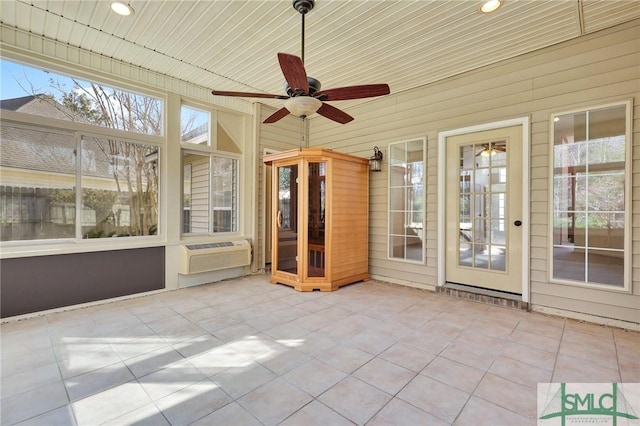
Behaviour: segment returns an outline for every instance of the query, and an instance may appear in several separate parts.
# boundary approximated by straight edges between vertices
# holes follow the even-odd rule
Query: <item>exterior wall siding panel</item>
[[[370,157],[373,146],[378,145],[386,156],[389,143],[427,135],[427,211],[426,226],[427,250],[425,265],[393,261],[387,258],[387,198],[388,165],[383,166],[383,172],[372,175],[370,206],[370,272],[374,278],[420,287],[437,285],[437,228],[444,225],[437,222],[438,133],[446,130],[526,116],[530,117],[529,219],[530,223],[529,250],[530,298],[533,308],[573,312],[640,324],[640,198],[640,67],[640,21],[636,20],[619,26],[470,72],[405,93],[393,93],[385,98],[369,100],[348,110],[357,120],[342,127],[322,118],[312,119],[312,145]],[[551,113],[578,108],[588,108],[609,102],[631,99],[634,107],[633,159],[628,163],[632,168],[632,233],[632,293],[627,293],[553,283],[549,283],[549,240],[547,235],[549,219],[549,121]]]

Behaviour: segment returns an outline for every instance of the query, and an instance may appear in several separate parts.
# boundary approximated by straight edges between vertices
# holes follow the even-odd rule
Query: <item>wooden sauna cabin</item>
[[[272,166],[272,265],[271,282],[289,285],[300,291],[333,291],[344,285],[369,279],[368,266],[368,235],[369,169],[367,159],[324,149],[306,148],[266,155],[263,160],[265,164]]]

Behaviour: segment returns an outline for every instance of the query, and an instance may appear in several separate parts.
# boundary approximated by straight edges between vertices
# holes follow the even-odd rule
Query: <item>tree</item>
[[[118,231],[122,235],[148,235],[157,233],[158,209],[158,151],[156,147],[146,144],[137,144],[117,139],[95,138],[88,138],[89,143],[83,145],[83,155],[85,149],[95,149],[97,157],[109,163],[109,169],[117,192],[116,203],[105,191],[101,192],[91,188],[83,188],[83,203],[91,208],[87,203],[100,206],[103,213],[105,203],[111,203],[112,209],[119,202],[129,205],[130,217],[127,232]],[[103,127],[152,135],[160,135],[162,128],[162,102],[158,99],[130,92],[111,88],[94,83],[86,83],[72,78],[73,87],[69,89],[58,80],[50,79],[50,85],[59,92],[59,98],[49,97],[50,101],[62,106],[70,120],[85,122]],[[117,213],[111,210],[111,214]]]

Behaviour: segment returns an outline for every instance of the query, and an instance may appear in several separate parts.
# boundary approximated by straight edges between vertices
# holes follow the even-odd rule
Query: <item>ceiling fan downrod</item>
[[[301,44],[301,58],[304,64],[305,43],[304,45],[305,37],[305,14],[312,10],[315,4],[315,0],[293,0],[293,6],[302,16]]]

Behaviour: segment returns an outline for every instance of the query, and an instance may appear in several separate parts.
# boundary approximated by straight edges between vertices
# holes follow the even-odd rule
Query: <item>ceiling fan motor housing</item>
[[[315,4],[314,0],[294,0],[293,3],[293,7],[300,13],[304,15],[314,8],[314,4]]]
[[[316,79],[312,77],[307,76],[307,78],[309,89],[308,96],[312,96],[321,89],[321,83]],[[291,88],[287,82],[285,81],[284,85],[285,91],[290,97],[299,96],[304,94]]]

